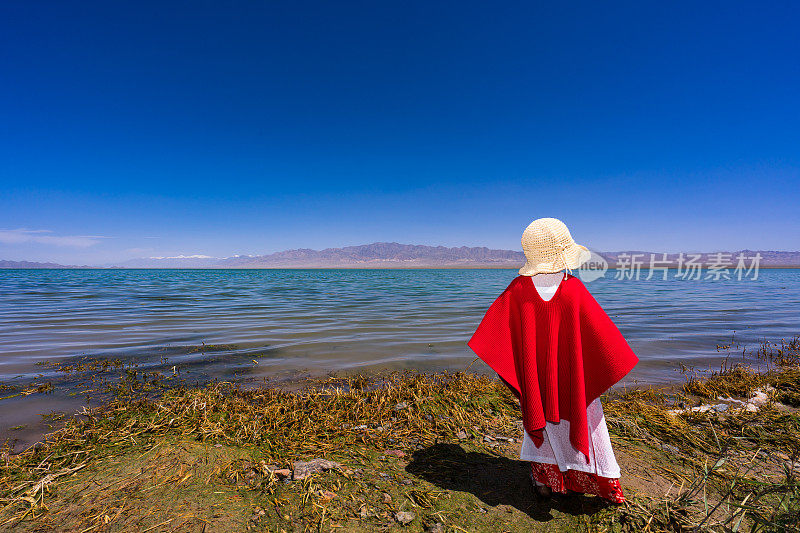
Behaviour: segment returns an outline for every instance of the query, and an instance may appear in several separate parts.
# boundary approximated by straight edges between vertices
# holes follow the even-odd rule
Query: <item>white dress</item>
[[[538,449],[523,427],[523,442],[520,455],[521,460],[557,465],[561,472],[565,472],[569,469],[582,471],[608,478],[620,478],[620,470],[614,455],[600,399],[596,399],[587,406],[587,422],[590,440],[589,455],[590,463],[586,463],[584,455],[573,447],[569,438],[570,422],[562,419],[559,423],[546,422],[543,432],[543,443]]]

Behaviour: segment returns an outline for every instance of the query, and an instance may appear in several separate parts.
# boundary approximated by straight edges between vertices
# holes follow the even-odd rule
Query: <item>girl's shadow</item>
[[[539,521],[547,521],[553,519],[551,508],[572,515],[591,515],[607,507],[608,503],[598,497],[575,494],[567,496],[555,495],[547,500],[537,496],[529,475],[531,463],[475,452],[466,452],[461,446],[454,444],[438,444],[414,452],[405,471],[434,484],[443,489],[470,492],[489,506],[504,505],[512,506]]]

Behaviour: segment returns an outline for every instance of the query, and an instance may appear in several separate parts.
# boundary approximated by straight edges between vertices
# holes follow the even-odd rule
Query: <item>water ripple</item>
[[[119,357],[146,365],[158,365],[163,355],[197,366],[197,371],[224,378],[241,373],[243,362],[263,359],[251,374],[303,371],[320,374],[336,370],[378,367],[463,370],[475,357],[465,344],[489,305],[516,275],[516,270],[308,270],[0,270],[0,382],[39,375],[36,361],[68,359],[77,356]],[[763,338],[775,340],[800,334],[800,270],[762,270],[756,281],[614,280],[610,276],[586,285],[611,316],[642,361],[630,378],[650,382],[674,380],[677,361],[714,366],[723,355],[715,347],[730,343],[751,346]],[[218,351],[194,349],[203,344],[229,347]],[[488,371],[475,364],[473,370]]]

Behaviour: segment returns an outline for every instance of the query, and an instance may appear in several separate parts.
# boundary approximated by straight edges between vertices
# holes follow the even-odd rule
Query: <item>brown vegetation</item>
[[[402,373],[325,379],[297,393],[262,387],[246,390],[231,382],[214,382],[202,387],[180,386],[160,391],[153,376],[130,371],[107,391],[111,399],[19,455],[5,454],[0,461],[0,531],[338,531],[551,531],[555,530],[684,531],[790,531],[796,528],[800,502],[797,476],[800,458],[800,417],[797,409],[800,342],[763,346],[761,355],[771,366],[761,372],[739,365],[725,366],[712,376],[690,378],[680,390],[641,389],[618,392],[603,399],[606,416],[623,473],[622,482],[630,503],[617,508],[594,497],[574,495],[542,500],[534,495],[524,462],[519,461],[520,420],[517,402],[497,380],[463,373],[429,375]],[[293,481],[286,475],[301,461],[315,458],[335,461],[339,466]],[[747,403],[757,395],[761,404]]]

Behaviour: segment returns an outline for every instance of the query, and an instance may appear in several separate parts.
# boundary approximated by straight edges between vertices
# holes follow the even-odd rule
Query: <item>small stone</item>
[[[416,515],[414,513],[405,511],[401,511],[396,513],[395,514],[395,520],[403,525],[407,525],[414,520]]]
[[[409,485],[413,484],[413,481],[409,479],[403,479],[401,482],[402,485]]]
[[[341,467],[341,464],[320,458],[316,458],[309,461],[300,461],[293,463],[293,472],[292,477],[295,481],[304,479],[313,474],[332,469]]]
[[[459,430],[456,435],[460,440],[464,440],[468,438],[468,434],[462,429],[463,430]]]
[[[760,406],[768,403],[769,399],[768,395],[763,389],[759,389],[754,392],[754,394],[748,401],[756,406]]]
[[[336,495],[336,493],[328,490],[324,490],[319,493],[320,498],[324,501],[329,501],[333,499]]]
[[[425,531],[427,533],[445,533],[444,525],[442,523],[436,522],[437,523],[430,524],[426,526]]]
[[[392,502],[392,498],[390,494],[385,492],[383,494],[383,501],[385,504],[389,504]]]
[[[672,445],[666,444],[662,444],[662,448],[663,450],[675,455],[680,455],[680,450],[676,447]]]
[[[215,444],[214,446],[215,448],[219,448],[222,447],[222,444]]]
[[[407,403],[403,401],[404,402],[399,402],[394,406],[394,410],[398,411],[401,410],[405,409],[409,406],[408,405]]]
[[[389,450],[385,452],[385,455],[400,458],[406,457],[406,453],[401,450]]]
[[[367,425],[359,425],[353,427],[352,430],[363,430],[367,429]]]
[[[292,476],[292,471],[286,468],[282,468],[276,465],[269,464],[265,464],[265,462],[261,460],[260,464],[262,471],[266,474],[272,474],[276,475],[279,479],[283,479],[288,478]]]
[[[359,514],[360,518],[364,519],[367,518],[368,514],[368,509],[366,505],[362,505],[359,510]]]
[[[495,439],[492,437],[488,435],[485,435],[484,438],[484,442],[493,442]]]

